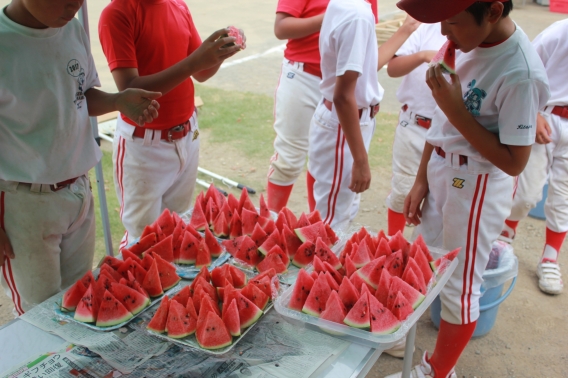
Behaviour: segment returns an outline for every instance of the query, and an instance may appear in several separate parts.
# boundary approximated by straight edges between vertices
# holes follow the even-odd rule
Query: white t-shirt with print
[[[375,23],[370,3],[363,0],[331,0],[328,5],[321,28],[319,44],[321,58],[322,80],[320,86],[321,93],[327,100],[332,101],[335,87],[336,77],[341,76],[347,71],[354,71],[359,73],[355,90],[355,95],[358,108],[365,108],[379,103],[382,99],[384,91],[378,82],[377,70],[378,62],[378,48],[375,31]]]
[[[547,28],[533,40],[533,44],[543,63],[549,78],[551,96],[547,104],[550,105],[568,106],[568,18],[563,20],[556,22]]]
[[[545,69],[538,55],[524,32],[518,27],[510,38],[496,46],[484,48],[478,47],[468,53],[461,53],[456,58],[456,70],[461,83],[465,106],[481,125],[493,133],[498,135],[501,143],[508,145],[525,146],[534,144],[537,114],[538,110],[545,106],[550,95]],[[446,152],[468,156],[480,161],[487,161],[481,155],[448,120],[444,113],[437,107],[426,139],[432,145],[442,147]]]
[[[100,85],[86,35],[78,20],[74,19],[62,28],[32,29],[13,22],[0,9],[0,180],[45,184],[52,184],[82,175],[96,165],[102,154],[94,139],[90,124],[84,91]]]
[[[431,119],[437,106],[430,89],[427,85],[425,79],[428,67],[428,63],[423,63],[404,76],[396,93],[397,98],[401,104],[406,104],[412,112]],[[421,24],[417,29],[400,48],[395,55],[400,56],[406,56],[427,50],[438,51],[447,40],[447,38],[441,34],[441,27],[439,22],[435,24]]]

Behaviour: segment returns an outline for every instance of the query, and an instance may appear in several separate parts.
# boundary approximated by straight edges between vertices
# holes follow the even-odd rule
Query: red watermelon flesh
[[[214,309],[212,310],[220,316],[221,316],[221,312],[218,305],[217,300],[212,299],[210,295],[205,292],[203,292],[200,299],[201,303],[200,304],[200,312],[202,308],[207,308]],[[216,291],[215,294],[216,296]]]
[[[196,259],[199,245],[200,242],[195,238],[191,232],[185,231],[183,234],[183,238],[180,246],[179,257],[176,263],[183,264],[195,264]]]
[[[391,305],[391,310],[394,316],[398,318],[400,321],[404,321],[414,311],[410,303],[400,291],[396,295],[395,299]]]
[[[272,290],[271,279],[267,276],[265,277],[258,278],[256,279],[254,278],[249,281],[251,283],[261,290],[270,298],[272,298]]]
[[[360,289],[362,285],[365,285],[369,291],[374,293],[375,291],[375,289],[367,283],[357,274],[354,274],[349,278],[351,281],[355,286],[355,287]]]
[[[296,228],[294,231],[299,238],[303,242],[310,241],[314,244],[319,236],[322,240],[327,246],[331,246],[332,244],[328,237],[327,238],[327,233],[323,222],[320,221],[305,227],[300,228]]]
[[[381,256],[389,256],[393,253],[386,239],[380,239],[379,244],[375,253],[375,258],[377,258]]]
[[[255,305],[255,304],[245,297],[239,292],[236,293],[237,305],[239,310],[239,314],[241,329],[244,329],[255,323],[260,317],[263,313],[263,311]]]
[[[362,241],[357,247],[357,248],[350,256],[356,268],[360,268],[364,266],[371,261],[371,258],[368,247],[365,241]]]
[[[426,282],[424,281],[424,277],[420,268],[417,264],[414,258],[410,257],[407,262],[405,269],[401,278],[406,282],[410,284],[409,279],[410,272],[414,272],[414,279],[410,279],[411,281],[416,282],[417,286],[420,287],[420,292],[426,296]],[[418,290],[418,288],[411,284],[416,289]]]
[[[340,298],[348,311],[354,306],[358,299],[359,299],[360,295],[357,289],[350,280],[346,277],[344,277],[342,282],[339,288],[338,293]]]
[[[348,277],[351,277],[357,270],[357,269],[351,258],[348,255],[345,259],[345,264],[344,264],[346,272],[346,276]]]
[[[127,249],[123,249],[121,252],[123,261],[125,261],[129,258],[130,258],[140,264],[141,264],[141,260],[142,261],[138,256]]]
[[[288,226],[287,220],[285,215],[283,212],[279,212],[276,220],[275,225],[278,230],[278,231],[282,233],[284,226]]]
[[[303,269],[299,269],[298,276],[291,295],[290,299],[289,308],[297,311],[301,311],[312,288],[314,284],[314,279]]]
[[[242,228],[242,222],[240,217],[238,213],[234,212],[230,221],[230,231],[229,238],[235,238],[239,237],[243,235]]]
[[[130,261],[127,260],[123,265],[123,267],[127,266],[129,271],[133,273],[132,274],[138,282],[143,282],[145,276],[147,272],[142,266],[135,261],[131,259],[130,260]]]
[[[214,184],[210,184],[205,194],[204,199],[207,203],[208,202],[210,198],[218,207],[221,207],[224,201],[224,198],[218,195],[220,193],[217,189]]]
[[[161,283],[160,276],[157,264],[155,260],[147,273],[142,284],[142,288],[152,297],[155,297],[163,294],[163,289]]]
[[[226,281],[228,279],[231,284],[233,284],[232,279],[228,270],[229,265],[225,264],[221,266],[214,268],[211,272],[211,281],[214,287],[223,287],[225,283],[225,279]]]
[[[316,240],[316,247],[314,252],[314,256],[318,256],[322,261],[325,261],[332,265],[335,270],[340,269],[342,266],[337,257],[325,243],[322,238],[318,237]]]
[[[255,212],[251,211],[247,209],[243,209],[240,215],[241,216],[242,226],[242,231],[244,235],[252,235],[253,232],[256,224],[257,224],[259,219],[259,215]]]
[[[302,242],[292,230],[285,224],[282,231],[282,236],[285,242],[288,255],[292,258],[296,253],[299,248],[302,244]]]
[[[325,305],[331,293],[331,289],[327,280],[324,274],[320,274],[311,289],[302,309],[304,313],[317,317],[325,310]]]
[[[433,273],[430,265],[427,260],[426,256],[422,253],[422,251],[420,247],[419,246],[414,257],[414,261],[415,260],[423,275],[425,284],[428,285],[433,275]]]
[[[148,254],[144,254],[141,264],[143,268],[147,271],[148,271],[153,263],[154,259]]]
[[[79,280],[66,291],[63,297],[61,305],[62,310],[67,311],[74,311],[81,300],[87,289],[81,280]]]
[[[234,213],[230,208],[227,202],[228,201],[223,200],[223,204],[222,204],[220,209],[220,213],[217,218],[219,218],[219,217],[221,213],[224,214],[225,218],[227,222],[228,227],[230,227],[230,224],[233,218],[233,215]]]
[[[237,294],[240,290],[239,289],[235,289],[232,285],[228,284],[222,289],[224,289],[223,296],[222,300],[223,308],[222,307],[223,313],[226,309],[226,306],[223,305],[229,303],[234,299],[237,299]]]
[[[174,299],[179,303],[185,306],[187,303],[189,296],[190,298],[190,293],[189,286],[184,286],[183,288],[172,297],[172,299]]]
[[[176,339],[187,337],[195,332],[196,328],[197,319],[190,316],[185,306],[172,299],[170,304],[166,326],[168,337]]]
[[[199,313],[201,309],[201,301],[204,294],[206,294],[201,284],[197,284],[194,288],[192,296],[192,299],[196,309],[197,313]]]
[[[351,255],[353,247],[353,243],[349,238],[345,244],[342,251],[340,253],[339,259],[342,265],[345,265],[345,261],[346,257]]]
[[[316,279],[320,276],[319,275],[317,272],[313,271],[310,273],[311,277],[315,280],[313,281],[318,280]]]
[[[217,293],[214,287],[207,281],[206,281],[204,277],[197,277],[194,281],[190,286],[190,290],[191,296],[195,297],[197,288],[200,285],[203,289],[210,297],[216,301],[218,301],[218,298]]]
[[[338,291],[339,290],[339,286],[335,280],[331,275],[329,272],[325,271],[326,272],[320,273],[323,274],[326,278],[326,279],[331,289],[334,290]]]
[[[175,286],[181,279],[177,274],[175,266],[163,259],[158,255],[154,254],[155,261],[156,261],[160,279],[163,290],[167,290]]]
[[[123,277],[120,273],[113,269],[110,265],[106,264],[105,264],[101,266],[100,271],[101,273],[104,272],[115,280],[118,281]],[[83,279],[82,281],[85,287],[89,287],[88,286]]]
[[[363,240],[368,235],[370,235],[365,227],[361,227],[357,233],[357,236],[359,240]]]
[[[316,209],[307,215],[307,218],[310,223],[310,224],[314,224],[318,222],[323,221],[320,214],[319,210]]]
[[[394,236],[393,235],[389,241],[389,246],[392,251],[396,251],[400,250],[403,251],[408,248],[409,244],[404,237],[401,232],[402,231],[397,231],[397,232]]]
[[[202,348],[211,350],[218,349],[231,345],[232,341],[232,337],[221,318],[213,312],[210,312],[205,315],[205,318],[199,326],[197,327],[196,336],[198,342]]]
[[[402,279],[412,287],[423,295],[427,295],[427,291],[426,287],[423,282],[420,281],[415,274],[413,269],[406,269]]]
[[[352,327],[357,328],[369,328],[370,326],[369,296],[368,293],[361,296],[352,308],[347,314],[344,320],[344,323]]]
[[[391,283],[392,277],[388,271],[389,270],[384,270],[382,274],[376,291],[375,296],[385,307],[387,307],[389,294],[389,290]]]
[[[386,257],[382,256],[370,262],[357,271],[357,273],[361,278],[375,289],[378,287],[380,280],[381,275],[385,267]]]
[[[280,246],[276,245],[274,245],[269,251],[267,255],[267,257],[272,254],[278,254],[280,257],[283,263],[286,267],[290,264],[290,260],[288,255],[287,254]]]
[[[283,244],[281,236],[278,230],[276,230],[272,233],[271,233],[258,249],[259,252],[266,256],[269,251],[275,246],[278,245],[283,250],[285,250],[285,246],[283,249]]]
[[[239,314],[236,299],[232,299],[229,305],[227,305],[227,309],[223,312],[222,319],[227,329],[231,335],[237,337],[241,335],[241,331]]]
[[[239,199],[239,212],[242,212],[243,209],[248,209],[248,210],[256,212],[255,206],[254,205],[250,199],[250,198],[246,189],[247,188],[243,188],[241,192],[241,195]]]
[[[387,257],[385,262],[385,266],[391,275],[401,277],[404,269],[404,261],[403,252],[400,250]]]
[[[147,329],[151,330],[155,332],[161,333],[165,332],[166,324],[167,324],[170,301],[166,294],[162,299],[160,305],[158,309],[147,326]]]
[[[221,246],[213,234],[209,229],[205,229],[205,242],[207,245],[211,257],[219,257],[222,252],[222,248]]]
[[[142,238],[137,242],[128,248],[128,250],[134,254],[139,256],[158,242],[157,236],[154,232]]]
[[[107,274],[103,272],[104,273],[100,273],[97,280],[94,284],[94,291],[93,293],[98,301],[100,301],[106,290],[110,290],[113,279],[110,278]]]
[[[366,235],[364,239],[363,240],[366,244],[369,251],[369,254],[372,259],[374,258],[375,252],[377,248],[377,246],[370,235]]]
[[[431,265],[433,272],[437,272],[441,271],[444,267],[455,259],[459,253],[461,249],[461,247],[459,247],[455,249],[445,254],[445,255],[434,261],[430,262],[430,267]]]
[[[263,311],[269,301],[269,297],[265,293],[252,284],[250,283],[241,290],[241,294],[252,302],[259,308]]]
[[[369,291],[371,290],[367,284],[363,283],[362,283],[360,287],[360,295],[362,295],[366,293],[374,296],[374,292]]]
[[[272,268],[279,274],[287,272],[287,267],[282,260],[281,254],[277,253],[268,253],[270,254],[263,259],[256,267],[259,272],[263,272],[268,270]],[[276,249],[280,247],[275,246]]]
[[[186,310],[188,311],[189,315],[197,319],[198,316],[197,313],[193,300],[190,296],[189,298],[188,296],[186,306]]]
[[[269,236],[262,228],[257,222],[254,226],[254,227],[253,231],[250,237],[255,243],[259,248],[266,240]]]
[[[143,239],[144,237],[153,233],[155,234],[155,230],[153,225],[146,225],[143,230],[141,236],[140,234],[140,239]]]
[[[226,240],[222,241],[221,244],[227,251],[231,256],[235,257],[241,246],[244,240],[248,236],[238,236],[240,237],[233,238]]]
[[[213,231],[214,235],[220,238],[225,238],[229,236],[229,224],[227,219],[224,213],[220,212],[213,224]]]
[[[259,255],[257,251],[257,247],[254,241],[249,237],[245,235],[239,248],[237,252],[234,257],[252,267],[254,267],[261,261],[261,257]]]
[[[324,267],[328,273],[332,276],[338,285],[341,284],[342,280],[344,275],[342,274],[337,270],[330,264],[326,261],[323,262]]]
[[[208,198],[206,206],[204,210],[205,210],[205,218],[207,219],[208,225],[212,225],[214,220],[215,220],[218,215],[220,211],[219,207],[216,203],[213,198]],[[208,227],[204,228],[207,229]]]
[[[150,304],[150,300],[145,296],[137,291],[125,285],[122,285],[118,283],[113,283],[111,286],[111,292],[115,297],[119,301],[126,307],[126,309],[134,315],[138,314],[140,312]]]
[[[408,257],[410,257],[414,258],[417,251],[419,247],[418,246],[416,243],[412,243],[410,246],[409,250]]]
[[[324,266],[322,261],[318,256],[314,256],[313,263],[312,261],[314,271],[315,271],[319,274],[320,272],[324,272],[326,271],[325,266]]]
[[[336,234],[328,223],[325,223],[324,225],[326,230],[326,234],[328,238],[332,244],[335,244],[339,239]]]
[[[240,288],[244,287],[247,283],[247,278],[244,272],[237,268],[231,265],[228,265],[229,272],[232,279],[233,284],[235,288]]]
[[[173,249],[173,235],[169,235],[158,243],[150,248],[144,253],[153,253],[161,256],[165,260],[169,262],[174,262]]]
[[[211,255],[208,248],[207,244],[205,243],[205,239],[202,239],[199,244],[197,253],[196,258],[195,266],[196,268],[207,267],[211,265],[212,261]]]
[[[97,317],[99,306],[99,304],[95,295],[94,287],[94,283],[88,287],[86,291],[83,295],[75,310],[74,319],[82,322],[89,323],[94,323]]]
[[[376,240],[376,244],[378,247],[378,243],[380,242],[380,240],[384,239],[388,241],[388,239],[386,235],[382,229],[380,229],[375,239]]]
[[[340,324],[344,324],[343,320],[344,321],[347,311],[340,298],[336,291],[332,291],[328,300],[327,301],[325,310],[321,314],[320,318]]]
[[[205,282],[210,282],[211,280],[211,278],[209,270],[208,271],[207,267],[202,267],[199,272],[196,276],[194,280],[194,282],[200,277],[202,277]],[[191,289],[191,286],[190,287]]]
[[[274,278],[277,289],[279,287],[278,284],[277,275],[275,270],[274,269],[270,269],[266,271],[261,273],[260,273],[254,277],[253,276],[253,280],[255,279],[259,279],[263,277],[267,277],[271,279],[272,281]]]
[[[229,29],[228,36],[233,38],[234,36],[235,40],[234,44],[235,44],[241,47],[241,49],[245,49],[245,45],[243,37],[239,29],[233,26],[229,26],[228,29]],[[261,193],[261,197],[262,199],[262,195]]]
[[[298,221],[296,216],[295,215],[289,208],[285,207],[280,211],[283,213],[284,213],[287,221],[287,223],[290,229],[292,230],[296,228],[297,228],[297,223]]]
[[[454,42],[448,39],[446,42],[436,54],[430,62],[430,66],[434,66],[437,64],[439,64],[443,72],[450,74],[455,74],[455,52],[456,46]]]
[[[270,212],[267,205],[265,201],[262,193],[260,194],[259,205],[259,212],[260,216],[268,218],[272,217],[271,216]]]
[[[416,245],[419,246],[427,260],[429,262],[434,260],[430,253],[430,252],[421,234],[420,233],[416,239],[415,238],[414,244],[418,244]]]
[[[401,325],[400,321],[390,310],[385,307],[373,296],[369,296],[370,322],[371,333],[378,335],[384,335],[393,333],[399,329]]]
[[[227,203],[229,207],[233,213],[239,213],[239,200],[237,200],[235,196],[231,193],[230,192],[227,198]]]
[[[172,234],[175,228],[175,223],[173,218],[168,209],[164,209],[162,213],[158,218],[155,223],[159,226],[164,234],[164,235],[168,236]]]
[[[127,310],[123,304],[119,301],[107,290],[106,290],[103,295],[102,299],[97,316],[96,325],[98,327],[107,327],[116,325],[125,322],[133,317],[131,313]]]
[[[316,245],[310,241],[306,241],[299,247],[293,259],[292,264],[300,268],[306,267],[307,265],[312,263],[316,249]]]
[[[191,219],[189,225],[196,229],[196,230],[203,231],[207,228],[208,228],[208,222],[201,204],[197,199],[193,210]]]
[[[95,282],[95,279],[91,270],[89,270],[83,275],[84,276],[80,279],[85,287],[86,288],[88,288],[91,283]],[[112,267],[112,265],[108,264],[103,264],[102,266],[101,264],[101,269],[104,265],[108,265],[110,267]]]
[[[307,217],[305,213],[302,212],[298,220],[294,229],[293,230],[302,228],[310,225],[311,224]]]
[[[425,296],[419,292],[407,283],[400,278],[395,276],[396,277],[392,277],[391,284],[389,289],[389,293],[402,293],[411,305],[412,309],[416,309],[422,302],[424,300]]]

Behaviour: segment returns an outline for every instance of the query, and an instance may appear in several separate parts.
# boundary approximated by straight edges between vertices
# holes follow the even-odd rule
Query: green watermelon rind
[[[214,350],[224,348],[231,345],[233,343],[232,340],[224,344],[222,344],[210,347],[203,346],[202,344],[198,342],[199,346],[204,349],[209,350]]]
[[[401,326],[400,322],[399,324],[389,329],[381,331],[382,332],[377,332],[369,331],[374,335],[386,335],[391,334],[397,331]]]
[[[259,310],[248,322],[247,322],[241,325],[241,329],[244,329],[249,327],[258,321],[258,320],[264,313],[264,311],[260,309]]]
[[[357,323],[352,321],[346,317],[344,320],[344,323],[351,327],[359,329],[363,329],[370,328],[370,322],[369,324],[365,323]]]
[[[96,322],[96,326],[99,327],[108,327],[115,326],[122,323],[126,322],[131,319],[133,318],[133,314],[129,312],[129,313],[120,318],[116,318],[107,322]]]

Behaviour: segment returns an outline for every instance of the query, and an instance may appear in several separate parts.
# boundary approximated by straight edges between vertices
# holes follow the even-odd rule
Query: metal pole
[[[251,188],[239,183],[224,177],[217,174],[204,169],[200,167],[198,167],[198,171],[204,174],[212,177],[222,181],[224,184],[241,189],[246,188],[247,192],[251,194],[255,194],[256,192],[255,190]]]
[[[106,196],[102,166],[102,161],[99,161],[95,168],[101,217],[105,242],[106,254],[113,257],[113,252],[112,239],[111,235]],[[78,15],[80,21],[84,28],[88,38],[90,40],[88,17],[87,1],[85,1],[82,6]],[[101,142],[101,138],[99,137],[97,117],[90,117],[90,122],[94,138],[100,147]]]
[[[410,378],[412,367],[415,339],[417,326],[416,322],[409,331],[406,337],[406,343],[403,364],[402,378]]]

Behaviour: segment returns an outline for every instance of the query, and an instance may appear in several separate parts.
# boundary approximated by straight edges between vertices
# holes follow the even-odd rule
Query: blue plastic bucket
[[[547,198],[548,188],[548,184],[546,184],[543,188],[543,193],[541,201],[537,203],[536,207],[535,207],[529,212],[529,216],[533,217],[534,218],[544,220],[546,219],[544,209],[544,205]]]
[[[517,277],[514,277],[507,291],[502,295],[504,284],[491,288],[485,291],[480,299],[480,313],[474,333],[472,337],[478,337],[486,335],[494,326],[500,304],[510,295],[516,283]],[[432,303],[430,307],[431,318],[436,328],[439,328],[441,317],[441,302],[439,296],[437,296]]]

